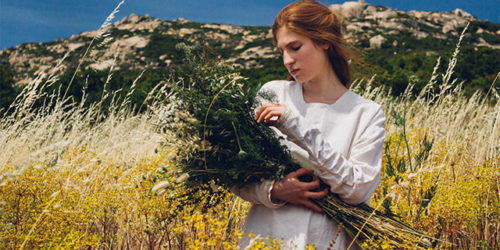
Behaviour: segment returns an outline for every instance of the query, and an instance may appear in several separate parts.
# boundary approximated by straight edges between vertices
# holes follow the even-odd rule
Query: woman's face
[[[331,69],[326,51],[329,45],[317,45],[309,38],[294,32],[285,27],[281,27],[276,34],[277,46],[283,58],[283,62],[285,66],[297,82],[304,83],[314,81],[329,69]]]

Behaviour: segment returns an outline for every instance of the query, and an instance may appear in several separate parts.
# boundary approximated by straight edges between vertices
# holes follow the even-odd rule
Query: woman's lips
[[[300,69],[292,69],[289,71],[291,75],[295,75],[299,70]]]

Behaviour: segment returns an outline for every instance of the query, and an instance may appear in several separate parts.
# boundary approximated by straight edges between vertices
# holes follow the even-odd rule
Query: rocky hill
[[[99,71],[108,71],[113,64],[115,70],[133,70],[146,68],[153,71],[166,69],[183,62],[183,56],[174,46],[181,42],[188,44],[200,44],[212,49],[213,54],[251,76],[256,69],[266,69],[263,73],[281,77],[286,73],[280,69],[270,70],[281,66],[279,54],[273,46],[269,27],[249,26],[238,26],[222,24],[208,24],[193,22],[181,18],[171,21],[133,14],[110,26],[103,38],[95,40],[87,60],[82,63],[83,68]],[[464,27],[470,23],[463,42],[463,46],[494,56],[492,60],[485,62],[497,69],[492,73],[477,69],[481,73],[488,75],[488,80],[497,73],[500,67],[498,60],[500,56],[500,24],[479,20],[459,8],[449,13],[417,11],[406,12],[381,6],[374,6],[362,1],[333,5],[329,7],[343,16],[346,39],[362,50],[362,54],[369,63],[377,65],[373,70],[360,70],[368,74],[377,74],[382,75],[397,69],[392,65],[398,60],[416,60],[415,71],[405,66],[400,68],[408,75],[421,70],[418,65],[426,69],[434,67],[427,57],[431,56],[434,62],[438,55],[449,55],[453,50]],[[38,74],[51,74],[59,60],[66,56],[59,70],[63,71],[76,66],[91,42],[99,31],[90,31],[74,35],[69,38],[46,43],[26,43],[0,52],[0,65],[6,65],[13,72],[15,84],[21,86],[33,80]]]

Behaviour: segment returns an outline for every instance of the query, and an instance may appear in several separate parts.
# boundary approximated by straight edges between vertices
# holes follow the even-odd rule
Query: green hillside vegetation
[[[0,66],[0,114],[6,111],[17,95],[20,93],[21,89],[18,87],[14,86],[14,82],[13,78],[14,74],[9,68],[8,65],[2,63]]]
[[[175,48],[177,44],[198,45],[200,50],[211,57],[223,60],[234,58],[233,70],[248,78],[247,84],[254,89],[266,82],[275,79],[285,79],[288,73],[283,66],[278,52],[273,47],[272,39],[268,36],[269,27],[261,26],[231,26],[234,30],[217,29],[217,24],[206,25],[202,23],[183,21],[161,21],[164,22],[153,30],[131,30],[112,27],[108,32],[113,41],[133,37],[143,37],[148,40],[147,45],[136,49],[124,56],[125,60],[117,63],[118,69],[114,70],[106,87],[107,91],[115,91],[118,98],[124,98],[124,94],[130,90],[132,84],[145,68],[144,74],[137,80],[134,91],[130,98],[137,108],[141,106],[147,93],[158,83],[167,79],[171,74],[182,70],[186,63],[181,51]],[[384,33],[380,28],[370,31],[372,35],[382,34],[386,39],[380,49],[370,49],[369,37],[361,32],[353,42],[358,58],[353,64],[353,79],[373,80],[372,85],[389,87],[393,96],[401,95],[410,82],[414,85],[411,93],[416,94],[428,83],[439,57],[443,63],[450,58],[458,41],[458,36],[446,34],[439,38],[430,35],[424,38],[418,38],[411,32],[405,30]],[[497,74],[500,63],[500,49],[474,45],[482,41],[498,46],[500,42],[500,35],[494,35],[500,28],[500,24],[481,21],[472,21],[467,31],[461,47],[453,77],[457,79],[456,84],[464,83],[464,95],[471,96],[477,89],[486,94],[492,85]],[[84,60],[68,92],[76,100],[80,100],[84,89],[88,94],[88,99],[85,103],[92,103],[103,96],[104,86],[101,84],[107,80],[109,69],[100,71],[89,67],[95,60]],[[31,69],[26,73],[34,78],[37,70],[33,63],[55,67],[55,62],[45,63],[39,58],[50,56],[56,59],[62,58],[65,52],[49,48],[62,44],[63,39],[47,43],[22,44],[16,48],[21,54],[35,57],[25,61],[22,67]],[[0,53],[1,75],[0,108],[6,109],[23,86],[13,87],[19,73],[9,65],[9,57],[15,49],[8,49]],[[88,45],[92,39],[87,36],[76,36],[70,42],[84,44],[68,54],[64,62],[67,67],[57,82],[46,89],[52,93],[69,82]],[[441,30],[431,26],[436,24],[418,22],[408,16],[398,14],[398,18],[406,18],[404,24],[423,32],[434,33]],[[256,54],[250,54],[243,57],[246,51],[254,48],[273,48],[274,56],[263,58]],[[92,49],[102,56],[107,46],[102,38],[96,41]],[[148,17],[138,17],[137,23],[155,20]],[[438,72],[446,72],[445,64],[441,63]],[[374,23],[373,19],[350,20]],[[255,66],[248,66],[247,61],[253,61]],[[179,35],[182,30],[190,30],[183,35]],[[439,76],[435,84],[440,83]]]

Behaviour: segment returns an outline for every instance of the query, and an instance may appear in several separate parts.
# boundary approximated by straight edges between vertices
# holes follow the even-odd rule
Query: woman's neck
[[[329,71],[328,69],[324,74],[319,75],[316,79],[312,79],[312,80],[302,85],[303,91],[303,97],[306,102],[317,102],[321,103],[332,104],[336,102],[348,89],[342,84],[337,76],[331,67]]]

